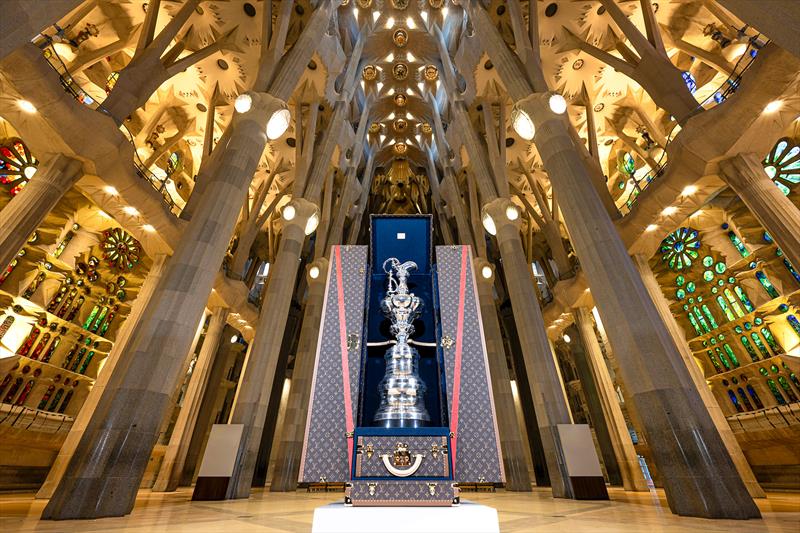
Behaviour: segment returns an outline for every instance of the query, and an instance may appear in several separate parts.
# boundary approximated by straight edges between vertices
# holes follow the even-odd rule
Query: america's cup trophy
[[[422,300],[409,291],[407,284],[410,271],[417,269],[417,264],[412,261],[401,263],[397,258],[388,258],[382,266],[388,277],[388,287],[386,295],[381,302],[381,309],[391,322],[391,333],[396,337],[396,343],[385,353],[386,369],[385,374],[379,385],[381,403],[374,417],[376,425],[390,428],[421,427],[431,420],[424,404],[424,395],[427,387],[418,375],[419,353],[407,343],[414,331],[413,322],[421,313],[423,304]]]

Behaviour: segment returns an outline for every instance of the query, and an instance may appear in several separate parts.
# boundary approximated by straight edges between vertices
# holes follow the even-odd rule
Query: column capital
[[[256,123],[264,132],[269,140],[273,140],[283,136],[290,123],[291,115],[287,105],[284,101],[267,92],[260,92],[250,91],[241,94],[234,100],[234,125],[251,121]]]
[[[314,285],[323,284],[325,283],[330,262],[327,257],[321,257],[306,266],[306,275],[309,286]]]
[[[763,169],[761,162],[762,158],[752,153],[740,153],[718,162],[719,172],[720,177],[733,188],[736,190],[740,190],[759,181],[771,181],[766,173]]]
[[[306,235],[312,234],[316,229],[319,222],[319,209],[316,204],[301,197],[296,197],[283,207],[282,214],[282,219],[284,227],[284,232],[293,228],[297,228],[302,231]]]
[[[515,232],[519,230],[520,220],[520,210],[509,198],[501,197],[490,201],[484,204],[481,213],[481,221],[486,231],[493,235],[500,234],[505,227],[513,227]]]
[[[494,284],[496,271],[494,265],[484,258],[480,257],[473,257],[473,269],[475,273],[475,277],[478,283],[482,283],[490,286]]]

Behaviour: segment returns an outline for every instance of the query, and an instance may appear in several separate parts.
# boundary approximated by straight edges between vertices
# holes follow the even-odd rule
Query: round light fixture
[[[487,279],[491,278],[492,274],[492,269],[490,266],[486,265],[482,267],[481,272],[483,279]]]
[[[569,343],[571,342],[571,338],[568,334],[564,333],[562,339],[563,337],[564,342]]]
[[[533,122],[527,113],[518,107],[515,107],[512,112],[512,124],[514,129],[519,136],[526,141],[530,141],[534,138],[535,132],[535,128]]]
[[[482,219],[482,223],[486,231],[490,234],[494,236],[497,232],[496,224],[492,217],[488,213],[484,213]]]
[[[296,210],[294,206],[292,205],[287,205],[283,208],[282,215],[284,219],[284,220],[289,221],[293,220],[295,218],[296,214]]]
[[[251,109],[252,105],[252,96],[248,94],[241,94],[235,99],[234,106],[235,110],[239,113],[246,113]]]
[[[269,120],[267,125],[266,132],[268,139],[273,140],[280,138],[286,131],[290,125],[291,115],[290,111],[287,109],[280,109],[275,112]]]
[[[316,279],[318,278],[320,274],[320,270],[318,266],[314,265],[309,270],[309,275],[311,279]]]
[[[37,172],[37,168],[33,166],[25,166],[23,170],[24,175],[27,179],[31,179],[36,173]]]
[[[316,229],[319,223],[319,215],[315,212],[308,220],[305,227],[304,231],[306,235],[311,235]]]
[[[230,344],[231,342],[232,344],[238,342],[238,335],[233,335],[230,340]]]
[[[32,114],[37,112],[37,108],[30,102],[26,100],[18,100],[17,103],[18,107],[23,111],[27,113]]]
[[[508,220],[513,221],[518,219],[520,214],[518,208],[514,205],[512,204],[506,207],[506,215],[508,219]]]
[[[551,110],[552,111],[557,114],[562,114],[566,112],[567,108],[567,103],[564,97],[560,94],[552,94],[549,98],[548,102]]]
[[[764,113],[773,113],[779,110],[783,106],[783,102],[780,100],[774,100],[770,102],[764,107]]]

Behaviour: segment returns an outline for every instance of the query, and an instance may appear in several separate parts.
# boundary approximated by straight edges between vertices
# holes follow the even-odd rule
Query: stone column
[[[591,311],[581,306],[573,311],[576,327],[580,335],[592,376],[594,380],[613,449],[622,478],[624,489],[630,491],[648,491],[649,488],[641,470],[636,452],[621,409],[599,344],[592,323]]]
[[[26,242],[29,237],[61,199],[83,174],[83,167],[80,161],[61,154],[55,154],[48,159],[36,172],[24,188],[3,208],[0,226],[0,268],[5,268],[14,258]]]
[[[564,116],[554,113],[549,106],[549,95],[535,93],[517,102],[517,110],[530,119],[535,130],[534,140],[560,205],[573,244],[620,364],[622,376],[638,408],[657,467],[662,476],[670,509],[676,514],[710,518],[752,518],[760,516],[760,512],[749,495],[696,389],[676,347],[596,190],[586,185],[591,179],[568,132]]]
[[[504,272],[526,369],[531,388],[535,412],[549,473],[553,496],[571,498],[573,493],[563,457],[556,424],[571,424],[571,418],[546,332],[533,281],[531,268],[526,259],[519,233],[518,218],[510,221],[506,209],[512,205],[508,199],[497,198],[484,207],[485,212],[492,217],[496,227],[496,236],[502,259]]]
[[[531,491],[531,484],[519,425],[517,421],[507,362],[494,299],[494,267],[483,258],[477,258],[473,261],[476,278],[489,365],[493,395],[506,477],[506,489],[514,491]]]
[[[692,383],[698,392],[738,472],[748,491],[753,498],[766,498],[765,493],[758,483],[725,416],[709,387],[704,376],[691,351],[682,329],[676,321],[646,258],[640,255],[635,255],[634,261],[640,273],[645,286],[660,315],[671,335],[689,372]]]
[[[308,293],[294,367],[291,380],[291,386],[284,419],[270,490],[274,492],[293,491],[297,488],[301,455],[305,434],[307,414],[322,312],[328,268],[328,259],[322,258],[307,266]],[[310,275],[310,270],[316,267],[317,271],[316,279]]]
[[[60,482],[74,453],[94,413],[112,374],[113,374],[122,353],[126,350],[133,331],[140,325],[140,321],[143,311],[148,307],[155,288],[163,274],[167,256],[161,253],[153,258],[153,263],[142,285],[130,312],[120,329],[111,351],[104,362],[100,372],[73,424],[52,466],[44,483],[36,494],[36,498],[47,499],[51,497],[56,487]]]
[[[755,154],[741,154],[719,162],[720,175],[740,198],[781,249],[788,260],[795,266],[800,265],[800,210],[780,190],[765,172],[761,161],[762,157]]]
[[[284,207],[284,226],[278,251],[270,272],[270,279],[263,302],[255,336],[249,350],[230,423],[245,425],[232,477],[229,483],[227,498],[232,499],[249,497],[265,420],[288,313],[295,284],[300,256],[306,236],[305,231],[308,220],[318,212],[317,206],[301,198],[295,198],[290,205],[295,209],[291,220],[286,220],[287,212]]]
[[[202,399],[208,384],[208,379],[222,336],[229,312],[227,308],[218,307],[211,310],[212,316],[199,354],[195,363],[185,395],[166,450],[153,490],[157,492],[170,492],[177,489],[188,449],[199,411]]]
[[[43,519],[93,518],[124,515],[132,510],[139,485],[160,429],[160,425],[171,398],[198,322],[201,317],[248,191],[248,187],[267,142],[267,122],[284,104],[266,93],[249,93],[251,105],[249,111],[236,113],[230,126],[234,129],[221,154],[218,169],[205,190],[197,212],[188,223],[165,272],[154,292],[151,302],[141,319],[142,323],[130,340],[130,345],[119,362],[61,482],[43,512]]]

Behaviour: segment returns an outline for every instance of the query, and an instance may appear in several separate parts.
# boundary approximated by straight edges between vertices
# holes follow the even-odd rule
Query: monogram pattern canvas
[[[335,256],[332,252],[324,300],[307,426],[299,482],[343,482],[350,479],[348,468],[348,446],[346,434],[345,403],[343,389],[342,354],[340,337],[339,304],[337,285],[337,268]],[[364,319],[365,293],[367,270],[367,246],[341,246],[340,251],[348,352],[349,378],[352,402],[351,415],[355,421],[358,398],[358,386],[360,379],[360,358]]]
[[[419,468],[411,475],[403,479],[420,478],[436,478],[449,477],[450,471],[446,436],[359,436],[356,458],[355,473],[357,477],[387,478],[394,476],[385,466],[381,455],[388,455],[388,459],[392,465],[397,443],[402,443],[406,445],[411,456],[411,463],[413,464],[415,454],[423,455]],[[369,445],[372,449],[371,458],[367,452]],[[396,467],[404,471],[409,467]]]
[[[496,422],[481,316],[474,276],[471,249],[465,246],[436,246],[438,289],[447,390],[448,410],[453,413],[454,381],[462,263],[465,267],[464,309],[460,374],[460,396],[458,410],[458,428],[451,427],[451,431],[456,433],[454,479],[460,482],[505,482]]]
[[[459,497],[459,488],[451,481],[374,481],[354,480],[345,490],[345,501],[350,503],[354,506],[446,506],[453,505],[455,499]]]

